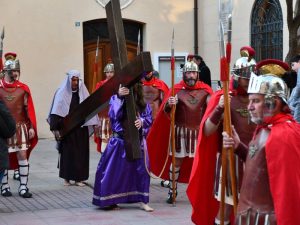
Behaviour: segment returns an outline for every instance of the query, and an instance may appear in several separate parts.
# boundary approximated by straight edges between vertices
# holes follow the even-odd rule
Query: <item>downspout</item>
[[[198,0],[194,0],[194,54],[198,54]]]

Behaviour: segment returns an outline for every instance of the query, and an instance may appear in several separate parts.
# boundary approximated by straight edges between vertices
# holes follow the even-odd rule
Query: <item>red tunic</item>
[[[171,157],[169,155],[169,148],[170,120],[169,115],[165,113],[163,109],[166,101],[171,95],[171,89],[169,92],[161,106],[156,119],[154,122],[147,138],[147,142],[150,162],[150,168],[153,173],[157,176],[162,172],[164,164],[168,157],[168,162],[163,171],[162,178],[167,179],[169,178],[169,170],[171,161]],[[175,94],[181,90],[185,89],[190,90],[194,90],[201,89],[205,90],[208,94],[212,94],[212,89],[207,85],[199,81],[192,87],[188,86],[182,81],[174,86],[174,90]],[[189,158],[185,157],[182,164],[178,181],[187,183],[189,179],[193,158]]]
[[[30,146],[28,150],[26,151],[27,153],[27,158],[28,160],[31,153],[31,152],[34,148],[36,145],[38,141],[37,128],[36,117],[35,113],[34,106],[31,94],[29,87],[25,84],[19,81],[16,81],[12,84],[6,84],[3,78],[0,83],[0,88],[4,89],[7,88],[20,88],[26,92],[28,96],[28,103],[27,101],[28,107],[28,116],[31,124],[35,132],[35,136],[30,141]],[[9,154],[10,165],[10,169],[17,169],[18,167],[18,160],[16,154],[16,152],[13,152]],[[3,97],[2,95],[1,98]]]

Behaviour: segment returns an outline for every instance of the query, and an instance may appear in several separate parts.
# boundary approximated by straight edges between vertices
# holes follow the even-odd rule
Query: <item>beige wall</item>
[[[53,137],[45,120],[46,119],[54,92],[64,78],[65,72],[72,68],[83,71],[83,45],[82,22],[106,17],[105,10],[94,0],[14,0],[10,1],[0,1],[0,26],[5,26],[4,52],[11,51],[17,52],[21,63],[21,81],[27,83],[31,89],[35,104],[40,138]],[[135,20],[145,23],[144,36],[144,50],[151,51],[152,56],[170,52],[171,37],[173,28],[175,29],[175,51],[186,54],[193,51],[193,0],[134,0],[132,4],[122,10],[122,16],[127,19]],[[213,79],[219,79],[219,49],[217,32],[218,16],[218,1],[214,0],[199,1],[199,51],[212,71]],[[233,52],[232,59],[237,59],[240,46],[249,44],[249,22],[253,1],[241,0],[236,0],[233,21]],[[284,18],[286,18],[285,7],[285,1],[281,1],[282,5]],[[80,22],[80,26],[75,28],[75,22]],[[288,38],[285,30],[284,41]],[[284,56],[288,47],[284,46]]]

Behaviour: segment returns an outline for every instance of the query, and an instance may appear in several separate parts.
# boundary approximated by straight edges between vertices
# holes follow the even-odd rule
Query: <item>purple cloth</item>
[[[142,139],[141,142],[141,146],[142,158],[134,161],[129,161],[126,159],[126,155],[123,138],[117,137],[111,137],[107,146],[99,162],[96,174],[93,199],[93,204],[102,207],[104,207],[120,203],[133,203],[138,202],[149,203],[149,194],[150,178],[145,168],[144,154],[146,154],[147,167],[149,168],[148,156],[145,143],[145,136],[147,135],[152,123],[152,115],[150,106],[147,105],[146,109],[140,113],[140,117],[143,121],[143,125],[140,131]],[[115,95],[111,97],[110,104],[109,115],[113,132],[121,134],[123,130],[121,122],[125,113],[124,100]]]

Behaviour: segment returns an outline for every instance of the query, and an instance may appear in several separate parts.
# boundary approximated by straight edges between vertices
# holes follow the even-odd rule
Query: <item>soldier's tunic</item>
[[[175,118],[175,157],[181,158],[186,156],[193,157],[195,152],[199,130],[199,125],[201,121],[207,106],[206,101],[209,94],[208,92],[202,89],[197,90],[189,90],[191,91],[182,90],[177,93],[178,99],[178,104],[176,105]]]
[[[206,108],[206,100],[212,93],[212,89],[207,85],[199,81],[192,87],[188,86],[182,81],[174,86],[174,90],[178,97],[178,104],[176,105],[175,118],[175,149],[176,147],[175,157],[180,157],[184,158],[178,179],[178,182],[182,182],[187,183],[189,179],[191,169],[193,162],[193,158],[197,144],[197,140],[200,122]],[[168,113],[171,109],[167,104],[167,100],[171,95],[171,89],[165,99],[164,107],[161,107],[153,124],[147,139],[149,154],[151,171],[157,176],[162,173],[162,179],[169,179],[169,170],[171,162],[171,158],[169,154],[170,148],[170,114]],[[164,167],[166,159],[168,160],[166,166]],[[161,170],[165,168],[163,174]]]

